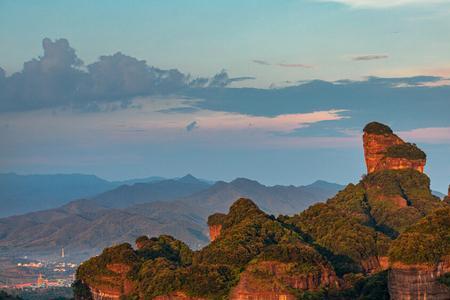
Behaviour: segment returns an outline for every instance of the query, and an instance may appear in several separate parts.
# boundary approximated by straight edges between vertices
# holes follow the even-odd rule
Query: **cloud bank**
[[[64,106],[90,111],[98,111],[103,103],[117,103],[116,108],[127,107],[131,104],[130,99],[137,96],[174,94],[188,88],[204,88],[225,87],[234,82],[253,79],[253,77],[244,77],[230,78],[227,72],[223,70],[210,78],[195,78],[176,69],[163,70],[149,65],[145,62],[118,52],[112,55],[101,56],[98,61],[88,65],[84,68],[82,60],[78,58],[75,51],[66,39],[56,39],[55,41],[45,38],[42,43],[44,54],[36,59],[25,62],[21,71],[7,77],[4,70],[0,68],[0,112],[11,111],[24,111],[45,108],[52,108]]]

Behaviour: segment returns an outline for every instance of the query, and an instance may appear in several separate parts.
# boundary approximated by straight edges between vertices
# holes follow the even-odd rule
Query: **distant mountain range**
[[[194,248],[198,248],[208,243],[206,217],[214,212],[226,212],[230,204],[240,197],[250,197],[257,200],[257,204],[270,214],[294,214],[317,202],[324,201],[343,189],[341,185],[320,181],[304,186],[266,186],[252,180],[240,178],[228,183],[221,181],[214,184],[195,178],[191,174],[181,178],[119,186],[88,199],[76,200],[57,208],[0,219],[0,255],[41,255],[57,253],[62,246],[69,255],[77,255],[81,259],[97,253],[103,248],[112,244],[127,241],[132,242],[137,237],[143,234],[153,236],[161,234],[169,234],[184,241]]]
[[[0,217],[15,215],[41,210],[53,208],[63,205],[75,199],[90,197],[115,188],[122,185],[140,183],[159,181],[165,179],[161,177],[152,177],[119,181],[108,181],[93,175],[75,174],[34,175],[20,175],[13,173],[0,174]]]

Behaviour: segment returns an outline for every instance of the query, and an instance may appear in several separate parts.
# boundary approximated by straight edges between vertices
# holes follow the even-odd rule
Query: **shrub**
[[[207,222],[207,223],[209,226],[218,225],[223,225],[224,221],[225,221],[226,215],[221,213],[216,213],[214,214],[209,216]]]
[[[381,123],[375,122],[370,122],[372,123],[368,123],[364,128],[363,131],[369,134],[376,134],[380,135],[387,134],[393,134],[393,132],[391,128]]]
[[[450,272],[448,272],[444,274],[438,278],[438,282],[445,285],[450,288]]]
[[[414,144],[408,143],[403,143],[405,144],[394,145],[388,148],[386,152],[386,156],[388,157],[395,158],[404,158],[413,160],[417,160],[426,159],[426,154]]]

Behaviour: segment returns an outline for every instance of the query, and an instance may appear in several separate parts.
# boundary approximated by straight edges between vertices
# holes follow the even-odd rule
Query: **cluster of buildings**
[[[65,257],[64,249],[62,249],[60,258],[52,260],[30,260],[25,257],[16,262],[16,266],[17,274],[27,274],[26,277],[22,277],[24,275],[20,275],[26,282],[20,282],[20,280],[16,280],[12,281],[8,284],[0,285],[0,289],[35,289],[55,287],[70,287],[74,280],[76,269],[79,266],[75,263],[67,261]]]

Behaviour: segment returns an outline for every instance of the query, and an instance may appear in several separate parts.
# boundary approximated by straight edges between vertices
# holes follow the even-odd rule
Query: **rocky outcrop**
[[[219,236],[221,232],[222,226],[221,224],[216,224],[218,225],[211,225],[209,226],[209,230],[210,240],[213,241]]]
[[[221,213],[216,213],[208,217],[208,221],[207,222],[209,229],[209,233],[211,242],[215,240],[221,234],[222,226],[223,228],[223,223],[226,217],[226,215]]]
[[[400,263],[394,263],[389,273],[389,278],[388,282],[391,299],[396,300],[425,300],[429,299],[436,300],[450,300],[450,288],[438,282],[437,278],[450,271],[450,259],[447,259],[435,265],[408,265]]]
[[[99,282],[104,282],[96,285],[92,285],[89,287],[94,300],[112,300],[119,299],[123,295],[129,295],[133,292],[135,287],[133,282],[126,277],[127,273],[131,270],[131,267],[125,264],[119,263],[114,263],[106,265],[108,270],[115,274],[110,276],[105,275],[100,278]]]
[[[446,203],[450,205],[450,184],[448,188],[448,193],[446,197],[445,196],[443,200],[444,202],[445,203]]]
[[[403,140],[393,133],[391,129],[387,126],[376,122],[371,122],[364,129],[363,142],[365,158],[368,173],[385,170],[413,169],[423,173],[426,162],[425,154],[413,144],[405,143]]]
[[[316,270],[306,271],[300,274],[292,271],[292,265],[275,261],[264,261],[250,266],[241,274],[239,283],[231,290],[230,299],[238,300],[245,299],[277,300],[282,299],[286,300],[297,299],[292,293],[291,290],[313,291],[317,291],[322,288],[327,287],[339,287],[338,278],[332,269],[325,266],[320,266],[320,270]]]
[[[120,293],[118,294],[114,292],[113,293],[109,292],[109,293],[98,289],[92,288],[89,290],[91,291],[92,299],[95,300],[115,300],[120,299],[121,295]]]
[[[362,261],[361,262],[361,266],[363,270],[366,274],[373,274],[382,271],[387,270],[389,267],[389,262],[388,257],[384,256],[383,256],[378,257],[374,256]]]

